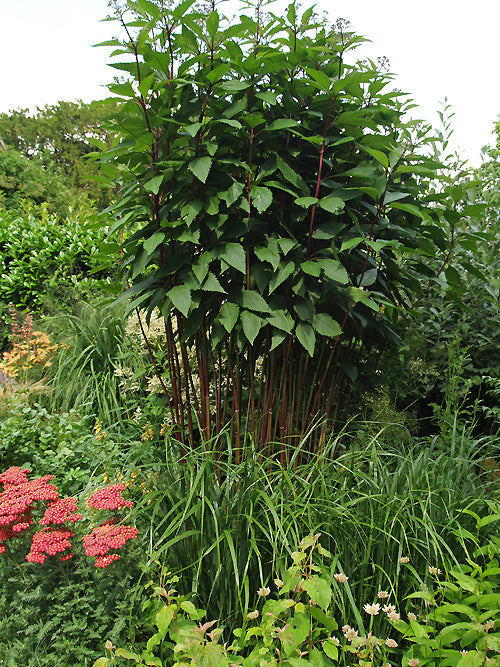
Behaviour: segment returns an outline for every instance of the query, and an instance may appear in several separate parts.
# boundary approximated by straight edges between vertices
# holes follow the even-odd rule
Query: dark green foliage
[[[129,624],[130,613],[137,618],[136,582],[137,570],[134,565],[134,557],[124,554],[113,570],[97,571],[90,562],[73,560],[63,564],[48,562],[42,565],[23,562],[25,551],[16,560],[13,554],[2,553],[0,563],[0,654],[3,665],[17,667],[90,667],[98,656],[103,636],[115,643],[132,641],[136,632],[140,635],[142,627],[134,622],[131,636]]]
[[[131,307],[162,307],[169,335],[166,370],[172,390],[165,396],[178,439],[196,442],[196,424],[207,442],[230,420],[233,440],[239,444],[246,428],[262,446],[305,433],[317,414],[334,418],[350,380],[356,379],[359,359],[397,340],[392,325],[438,269],[424,259],[449,251],[449,228],[460,218],[446,198],[428,186],[438,176],[439,162],[426,156],[424,147],[433,141],[427,130],[402,119],[409,107],[398,93],[387,90],[391,79],[370,63],[350,65],[346,54],[363,39],[314,19],[311,9],[299,16],[293,3],[284,17],[264,15],[258,3],[254,19],[243,14],[231,25],[214,9],[205,15],[187,3],[171,7],[158,2],[128,3],[116,14],[128,38],[110,41],[128,61],[112,65],[130,78],[109,88],[125,100],[117,119],[122,141],[102,157],[120,188],[115,229],[125,230],[123,262],[130,284]],[[196,348],[200,389],[196,392],[186,358],[189,345]]]

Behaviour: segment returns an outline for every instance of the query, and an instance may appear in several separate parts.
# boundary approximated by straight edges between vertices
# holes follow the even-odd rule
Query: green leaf
[[[319,207],[329,212],[336,214],[343,210],[345,203],[343,200],[337,197],[334,197],[326,197],[319,200]]]
[[[246,275],[246,259],[244,247],[237,243],[227,243],[222,251],[218,253],[219,257],[224,260],[228,264],[239,271],[244,275]]]
[[[374,149],[368,147],[360,144],[360,148],[376,159],[384,168],[388,168],[389,164],[388,157],[386,154],[381,151]]]
[[[209,35],[212,40],[215,38],[217,31],[219,27],[219,16],[217,11],[211,11],[205,21],[206,28]]]
[[[277,130],[294,128],[298,125],[298,121],[291,119],[282,118],[276,120],[266,127],[264,130]]]
[[[183,601],[180,605],[183,610],[191,617],[197,619],[199,614],[198,610],[197,609],[193,603],[189,601]]]
[[[237,321],[240,310],[238,306],[231,302],[226,301],[223,304],[219,312],[218,320],[226,330],[229,334],[231,332],[235,325]]]
[[[208,276],[203,284],[202,289],[203,291],[223,293],[226,294],[226,290],[223,288],[218,279],[212,272],[209,272]]]
[[[259,213],[262,213],[271,205],[273,197],[270,189],[266,187],[258,186],[254,186],[250,193],[250,197],[253,204],[257,209]]]
[[[307,260],[301,264],[301,268],[303,272],[307,274],[315,277],[319,277],[321,270],[320,264],[316,261]]]
[[[192,160],[188,165],[188,169],[203,183],[205,183],[211,168],[212,162],[212,158],[208,157],[202,157]]]
[[[144,185],[145,190],[153,193],[154,194],[158,194],[160,187],[164,177],[163,175],[158,175],[146,182]]]
[[[256,247],[255,250],[255,254],[261,262],[269,262],[272,266],[275,272],[278,268],[280,263],[280,256],[278,252],[268,247]]]
[[[191,292],[190,288],[184,285],[180,285],[171,289],[167,292],[167,296],[172,302],[177,309],[186,317],[187,317],[192,301],[191,296]]]
[[[164,241],[165,236],[165,232],[155,232],[152,236],[145,240],[144,239],[143,246],[145,251],[150,255],[154,252],[157,247]]]
[[[330,604],[332,594],[331,587],[327,581],[319,576],[314,575],[302,582],[302,588],[307,592],[311,599],[315,601],[323,610],[326,610]]]
[[[282,310],[273,311],[272,315],[268,317],[267,322],[275,327],[288,333],[291,333],[293,329],[294,323],[293,319],[290,314]]]
[[[277,347],[286,339],[287,335],[284,331],[278,330],[274,330],[271,343],[270,351],[274,350]]]
[[[326,276],[330,279],[338,283],[342,284],[346,284],[350,281],[346,270],[343,266],[339,260],[332,259],[326,258],[317,259],[317,263],[321,268]]]
[[[224,63],[219,65],[212,70],[206,74],[207,79],[212,83],[214,83],[222,78],[226,74],[230,71],[231,67],[231,63]]]
[[[165,605],[158,611],[155,617],[155,621],[159,631],[163,637],[165,637],[169,626],[174,616],[175,610],[175,605]]]
[[[142,662],[142,661],[141,657],[137,654],[131,652],[126,649],[121,648],[117,648],[115,652],[115,656],[117,657],[121,657],[125,659],[132,660],[136,661],[138,663]]]
[[[329,92],[333,82],[323,71],[310,68],[306,68],[306,74],[318,84],[321,90],[325,92]]]
[[[242,294],[242,303],[243,307],[252,310],[263,313],[268,313],[270,310],[268,304],[260,294],[254,290],[244,290]]]
[[[314,197],[299,197],[301,198],[297,198],[294,202],[295,204],[305,208],[308,208],[319,201],[318,198]]]
[[[312,358],[314,351],[316,339],[314,331],[311,325],[304,322],[300,322],[296,328],[296,332],[297,338],[301,344]],[[319,600],[315,601],[320,604]]]
[[[318,334],[333,338],[335,338],[341,334],[342,330],[339,324],[329,315],[325,313],[315,313],[313,319],[313,327]]]
[[[240,316],[240,320],[241,318],[244,333],[251,345],[253,344],[257,335],[263,324],[262,318],[252,312],[246,310],[242,310]]]
[[[93,667],[108,667],[111,663],[110,659],[104,657],[100,657],[102,658],[98,658],[93,664]]]
[[[243,192],[244,188],[243,184],[239,183],[235,181],[230,187],[227,191],[220,194],[220,198],[224,200],[228,208],[240,197]]]
[[[340,249],[340,252],[345,252],[343,251],[349,250],[357,246],[361,243],[364,242],[365,239],[361,237],[355,237],[343,242]]]

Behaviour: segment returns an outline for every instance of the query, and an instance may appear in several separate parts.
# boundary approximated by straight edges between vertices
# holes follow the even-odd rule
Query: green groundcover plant
[[[500,541],[497,534],[481,542],[463,565],[456,566],[445,575],[434,565],[428,565],[429,578],[413,569],[410,556],[401,557],[401,563],[412,571],[416,582],[421,584],[420,590],[399,601],[391,599],[391,592],[380,590],[375,601],[367,600],[351,623],[340,627],[336,617],[335,598],[349,595],[349,576],[340,569],[338,559],[320,545],[320,534],[303,539],[291,555],[292,565],[287,569],[283,580],[275,579],[272,585],[261,587],[258,592],[261,601],[247,616],[243,626],[234,630],[232,642],[222,642],[224,629],[217,626],[217,620],[206,620],[206,610],[197,608],[189,598],[179,595],[175,589],[178,578],[166,579],[153,587],[154,599],[146,608],[146,613],[153,616],[157,631],[149,640],[141,655],[106,642],[107,657],[100,657],[93,667],[108,667],[125,664],[124,659],[140,665],[170,666],[207,665],[261,667],[268,665],[302,666],[357,665],[361,667],[400,665],[407,667],[430,665],[466,667],[500,664],[500,607],[498,550]],[[484,518],[476,517],[478,530],[500,519],[499,508],[492,505],[492,513]],[[384,617],[383,632],[373,633],[373,620],[380,615]]]

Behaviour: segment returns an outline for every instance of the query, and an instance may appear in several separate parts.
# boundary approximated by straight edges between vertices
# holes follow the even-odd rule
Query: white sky
[[[473,164],[480,164],[480,147],[493,142],[492,126],[500,113],[499,59],[500,0],[419,0],[415,2],[398,0],[318,0],[318,8],[327,10],[332,21],[339,17],[348,18],[355,31],[371,39],[369,50],[359,51],[359,57],[388,56],[391,71],[398,75],[393,85],[410,94],[422,108],[413,115],[437,122],[436,111],[446,96],[454,111],[454,142]],[[91,44],[111,38],[115,30],[113,23],[98,23],[107,13],[107,0],[0,0],[0,112],[16,108],[34,107],[63,100],[82,99],[86,101],[107,96],[105,86],[117,72],[106,66],[109,50],[92,48]],[[278,8],[286,5],[286,0],[279,0]],[[303,7],[312,4],[304,0]]]

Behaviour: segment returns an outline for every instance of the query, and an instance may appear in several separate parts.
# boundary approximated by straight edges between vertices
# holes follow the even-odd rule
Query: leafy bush
[[[68,281],[69,276],[76,276],[80,279],[85,278],[97,263],[93,256],[103,238],[104,228],[95,225],[91,215],[75,213],[65,220],[61,220],[55,215],[48,214],[45,207],[35,208],[28,207],[22,213],[13,211],[0,211],[0,300],[7,304],[12,304],[16,307],[38,309],[42,306],[45,290]]]

